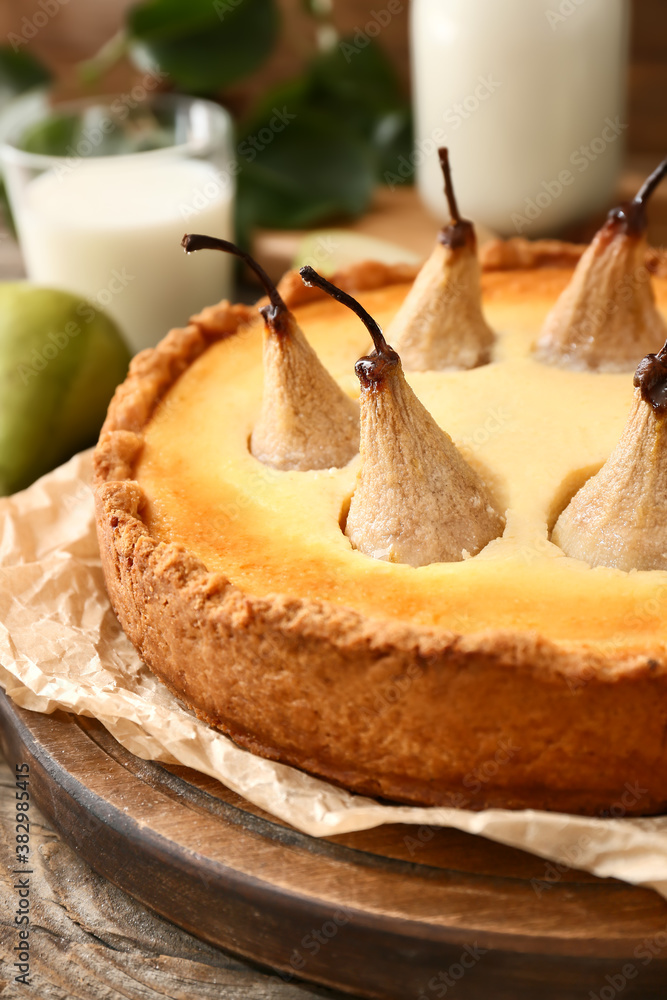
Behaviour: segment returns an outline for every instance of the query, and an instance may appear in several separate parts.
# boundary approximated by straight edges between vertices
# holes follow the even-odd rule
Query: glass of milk
[[[625,111],[629,3],[620,0],[413,0],[411,7],[412,64],[416,133],[412,162],[402,164],[404,173],[416,169],[419,192],[427,207],[441,220],[448,217],[436,147],[448,145],[458,203],[463,214],[505,236],[539,237],[608,206],[618,175],[628,122]]]
[[[187,259],[180,244],[184,232],[197,232],[232,239],[235,162],[232,157],[232,123],[226,111],[213,102],[165,93],[139,102],[119,99],[101,99],[63,104],[48,109],[45,97],[18,102],[5,124],[0,158],[29,278],[36,283],[68,290],[83,296],[116,319],[134,352],[155,345],[172,327],[185,325],[192,314],[230,294],[231,266],[229,255],[212,253]]]

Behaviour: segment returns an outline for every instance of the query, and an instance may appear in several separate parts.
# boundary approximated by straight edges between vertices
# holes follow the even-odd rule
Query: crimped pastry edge
[[[667,666],[648,650],[603,652],[584,643],[558,643],[538,635],[495,630],[467,636],[406,623],[371,620],[352,609],[281,595],[258,598],[240,591],[219,573],[212,573],[182,546],[158,541],[141,518],[144,495],[131,474],[154,410],[182,372],[214,342],[231,335],[255,318],[256,309],[223,302],[193,317],[187,328],[172,330],[156,348],[139,353],[113,399],[95,453],[95,489],[100,549],[110,600],[127,634],[154,673],[200,716],[255,753],[293,765],[358,792],[414,804],[551,809],[588,814],[646,815],[667,809]],[[574,265],[583,248],[552,241],[513,240],[493,245],[481,261],[488,270]],[[365,262],[334,275],[333,280],[347,290],[363,291],[413,279],[417,268]],[[279,287],[290,308],[321,297],[325,293],[304,287],[295,272],[288,272]]]

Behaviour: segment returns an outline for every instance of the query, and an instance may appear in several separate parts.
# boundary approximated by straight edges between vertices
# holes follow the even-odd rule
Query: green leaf
[[[80,132],[80,123],[78,115],[72,114],[55,114],[28,127],[20,137],[20,147],[30,153],[58,156],[66,156],[71,154]]]
[[[156,42],[161,41],[176,41],[185,34],[189,34],[200,31],[220,22],[220,17],[217,11],[224,5],[213,0],[190,0],[186,3],[181,0],[147,0],[131,8],[127,15],[127,26],[133,36],[144,41]]]
[[[48,85],[51,79],[51,73],[43,64],[27,52],[15,51],[11,46],[0,46],[0,107],[25,92],[34,88]],[[5,224],[12,234],[16,235],[15,225],[5,186],[4,179],[0,178],[0,214],[4,219]]]
[[[279,29],[279,17],[275,0],[187,0],[148,0],[129,11],[128,27],[132,40],[169,76],[176,87],[185,91],[202,94],[213,94],[251,73],[260,66],[273,47]]]
[[[346,58],[345,44],[352,44],[352,38],[343,38],[335,48],[318,56],[309,68],[314,90],[340,103],[359,103],[366,109],[385,110],[392,109],[402,102],[398,80],[392,63],[379,45],[372,41]]]
[[[16,96],[30,89],[40,86],[45,86],[51,81],[51,73],[45,66],[28,52],[16,51],[9,46],[0,46],[0,91],[10,96]]]
[[[382,49],[372,41],[360,50],[357,45],[350,55],[351,39],[343,39],[335,49],[317,58],[311,66],[311,100],[334,116],[342,118],[367,141],[376,158],[378,177],[382,178],[385,170],[395,168],[400,155],[410,155],[412,145],[412,132],[410,106],[401,94],[399,83],[392,64]]]
[[[346,150],[353,139],[356,156],[363,148],[365,172],[371,162],[376,182],[383,182],[385,173],[397,171],[403,157],[408,158],[412,151],[412,125],[409,105],[402,97],[393,67],[380,48],[371,42],[347,62],[343,48],[316,57],[305,75],[280,85],[265,96],[241,129],[240,156],[265,128],[277,109],[285,109],[301,123],[326,116],[329,144],[340,142]],[[247,202],[239,206],[238,224],[248,226],[252,215],[252,200],[256,200],[256,209],[263,220],[273,217],[277,226],[304,225],[303,218],[317,222],[325,220],[329,207],[323,190],[315,196],[312,185],[301,186],[295,192],[289,184],[289,176],[285,178],[289,190],[278,193],[278,176],[282,170],[295,170],[286,157],[279,163],[271,162],[271,146],[257,152],[250,168],[244,167],[245,179],[240,183],[241,197]],[[296,128],[291,123],[285,130],[279,146],[286,151],[295,144],[294,158],[302,158],[307,163],[319,164],[322,142],[319,131],[308,136],[302,127]],[[355,202],[352,197],[343,210],[347,214],[357,214],[368,206],[368,196]],[[266,204],[269,188],[280,203],[277,207]],[[271,185],[267,184],[262,171],[270,166],[272,173]],[[336,205],[340,205],[340,195],[335,196]],[[328,169],[326,162],[316,169]],[[353,191],[356,178],[351,178]]]
[[[357,216],[368,207],[375,185],[375,165],[367,145],[342,123],[326,115],[301,110],[250,162],[243,164],[239,179],[238,200],[240,221],[245,230],[250,224],[276,228],[299,228],[327,221],[340,216]]]
[[[253,225],[281,228],[298,227],[324,223],[338,216],[355,216],[367,209],[375,183],[383,180],[385,171],[396,171],[402,156],[409,157],[412,149],[411,111],[401,92],[393,67],[381,49],[371,42],[347,61],[343,47],[316,57],[305,74],[270,91],[242,127],[237,148],[242,165],[237,202],[237,226],[242,238],[246,238]],[[294,116],[281,131],[274,133],[270,125],[277,112]]]
[[[249,115],[239,123],[237,130],[240,137],[244,137],[256,132],[267,124],[278,109],[287,108],[289,113],[296,114],[307,110],[312,107],[312,96],[310,80],[304,75],[278,84],[267,92],[254,107]]]

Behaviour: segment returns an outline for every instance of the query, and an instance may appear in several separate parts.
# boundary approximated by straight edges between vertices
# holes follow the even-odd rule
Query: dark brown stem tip
[[[209,238],[198,234],[184,234],[180,244],[184,249],[186,253],[194,252],[200,249],[206,248],[205,241]]]
[[[454,191],[451,174],[448,147],[439,147],[438,152],[444,179],[445,193],[447,199],[452,222],[441,230],[438,236],[439,242],[448,247],[455,248],[467,245],[475,246],[475,239],[474,228],[471,222],[461,218]]]
[[[286,321],[289,315],[289,311],[286,306],[276,287],[260,264],[246,252],[230,241],[201,234],[185,234],[182,239],[181,244],[187,253],[195,252],[202,249],[214,249],[233,254],[245,262],[258,277],[270,301],[270,306],[263,307],[260,311],[270,327],[278,332],[283,332],[287,325]]]
[[[632,202],[627,202],[609,211],[608,222],[613,225],[617,231],[639,236],[645,232],[647,227],[646,208],[649,199],[662,180],[667,176],[667,158],[665,158],[649,176],[640,188]]]
[[[667,413],[667,342],[657,354],[649,354],[639,362],[633,381],[634,386],[639,388],[644,401],[649,404],[656,413],[660,415]]]

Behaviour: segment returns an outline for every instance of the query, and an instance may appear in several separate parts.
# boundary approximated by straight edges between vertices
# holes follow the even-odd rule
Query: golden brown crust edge
[[[211,573],[183,547],[157,541],[142,520],[143,493],[131,476],[142,442],[142,432],[166,391],[211,342],[232,334],[255,317],[255,309],[223,303],[203,311],[185,329],[172,331],[155,349],[138,354],[112,402],[95,454],[98,535],[108,593],[122,626],[151,669],[200,716],[254,752],[296,766],[358,792],[414,804],[551,809],[588,814],[646,815],[667,809],[667,667],[646,655],[624,651],[605,654],[582,645],[566,647],[537,636],[494,631],[468,636],[409,625],[371,621],[351,609],[283,596],[256,598],[237,589],[218,573]],[[415,269],[364,263],[333,278],[349,290],[362,290],[411,279]],[[319,289],[305,289],[288,274],[280,287],[290,306],[319,297]],[[533,266],[541,266],[550,255],[536,245]],[[516,241],[507,241],[508,267],[517,257]],[[567,257],[557,244],[551,256],[559,267]],[[520,248],[520,267],[526,267],[526,249]]]

